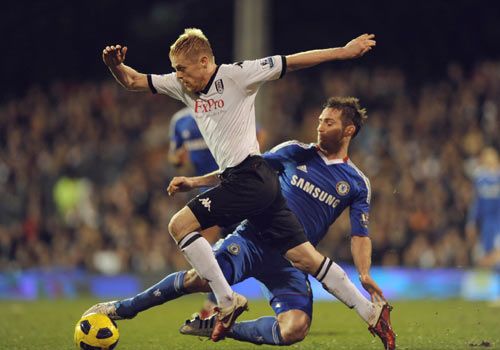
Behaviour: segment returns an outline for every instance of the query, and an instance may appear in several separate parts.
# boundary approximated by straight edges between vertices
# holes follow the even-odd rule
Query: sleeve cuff
[[[157,90],[156,89],[153,85],[152,78],[151,74],[147,74],[147,79],[148,85],[150,89],[153,94],[157,94]]]
[[[355,236],[360,237],[369,237],[369,233],[367,232],[364,233],[360,232],[351,232],[351,237]]]
[[[282,70],[280,75],[279,78],[280,80],[285,74],[287,69],[287,65],[286,56],[282,55],[281,57],[282,65]]]

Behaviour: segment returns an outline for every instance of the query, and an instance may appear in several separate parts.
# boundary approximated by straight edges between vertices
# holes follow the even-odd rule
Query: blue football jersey
[[[218,169],[218,167],[202,136],[190,109],[188,108],[183,108],[175,114],[172,118],[170,126],[170,151],[173,152],[184,146],[188,150],[189,157],[194,166],[196,175],[199,176],[212,172]]]
[[[498,243],[500,235],[500,171],[493,171],[479,168],[474,177],[474,186],[476,194],[475,199],[470,208],[468,221],[476,223],[481,231],[481,238],[485,251],[491,251]]]
[[[307,145],[296,141],[289,141],[277,146],[269,152],[263,154],[267,161],[278,171],[282,192],[291,210],[295,213],[305,230],[307,237],[313,245],[317,245],[327,233],[329,227],[348,206],[350,211],[351,235],[367,236],[370,206],[371,190],[369,179],[348,159],[328,160],[318,149],[316,145],[312,144]]]

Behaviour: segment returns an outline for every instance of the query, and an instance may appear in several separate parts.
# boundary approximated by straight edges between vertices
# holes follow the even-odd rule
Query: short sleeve
[[[150,74],[147,75],[148,84],[151,91],[154,94],[158,93],[167,95],[171,97],[182,101],[184,93],[183,88],[181,84],[176,77],[174,72],[167,74],[162,75]]]
[[[264,154],[263,156],[271,165],[274,168],[278,171],[282,171],[284,168],[286,163],[291,162],[296,162],[296,160],[301,158],[300,153],[310,148],[310,145],[304,144],[297,141],[287,141],[276,146],[269,151]]]
[[[370,198],[369,183],[363,182],[361,188],[350,207],[350,215],[351,231],[351,235],[356,236],[368,236],[369,232],[368,227],[369,223],[370,205]]]
[[[286,73],[286,57],[277,55],[255,60],[250,60],[239,62],[233,64],[233,72],[232,76],[240,87],[251,93],[262,83],[268,81],[279,79]]]

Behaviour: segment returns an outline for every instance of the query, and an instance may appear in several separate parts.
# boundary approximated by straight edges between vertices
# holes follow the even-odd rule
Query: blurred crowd
[[[13,270],[35,267],[77,267],[102,273],[135,272],[165,272],[188,266],[166,230],[170,217],[192,197],[190,193],[168,198],[165,188],[175,174],[189,174],[190,168],[175,169],[167,163],[169,119],[181,105],[167,97],[127,92],[113,81],[100,83],[55,83],[47,87],[33,87],[22,97],[4,102],[0,107],[0,270]],[[314,142],[318,115],[327,96],[356,96],[368,110],[368,122],[352,144],[349,156],[371,180],[372,190],[370,233],[373,244],[373,263],[386,266],[437,267],[467,267],[476,265],[478,236],[466,234],[467,215],[474,196],[472,177],[481,150],[488,146],[500,148],[500,62],[485,62],[468,71],[453,63],[441,78],[424,84],[409,82],[401,70],[380,68],[372,70],[357,68],[318,71],[311,75],[293,73],[273,84],[268,111],[260,113],[261,123],[268,133],[268,145],[262,145],[263,150],[284,140],[295,139],[305,142]],[[320,249],[341,263],[351,263],[347,214],[332,226]]]

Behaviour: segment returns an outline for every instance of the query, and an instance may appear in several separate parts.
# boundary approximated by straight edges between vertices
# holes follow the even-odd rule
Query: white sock
[[[374,325],[377,321],[378,316],[380,312],[380,308],[369,300],[365,298],[348,277],[344,270],[338,265],[328,258],[325,257],[315,277],[318,281],[322,283],[324,288],[331,294],[341,301],[350,308],[354,308],[361,318],[370,325]]]
[[[207,240],[201,236],[198,232],[192,232],[184,237],[178,244],[178,245],[185,257],[201,278],[207,280],[217,300],[219,307],[223,308],[231,305],[233,297],[233,292],[225,278],[216,260],[211,247]]]

